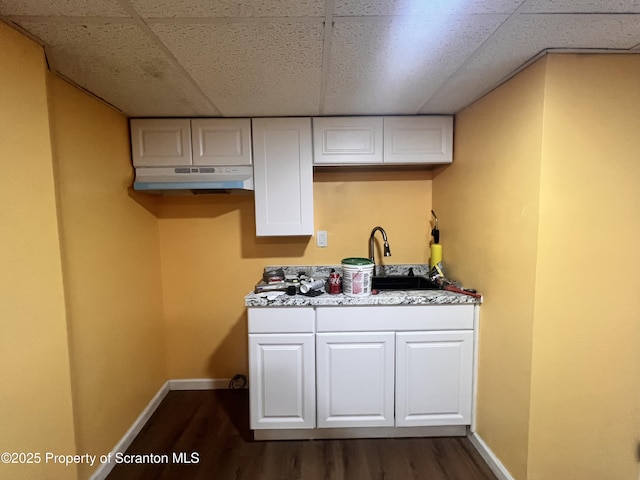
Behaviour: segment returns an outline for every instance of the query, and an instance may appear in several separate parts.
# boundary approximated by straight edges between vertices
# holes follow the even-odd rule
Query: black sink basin
[[[441,288],[440,286],[432,282],[427,277],[416,276],[390,275],[392,276],[374,276],[372,280],[372,289],[381,290],[436,290]]]

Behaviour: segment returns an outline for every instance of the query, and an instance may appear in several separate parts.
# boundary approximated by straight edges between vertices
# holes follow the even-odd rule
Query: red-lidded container
[[[329,282],[329,293],[332,294],[339,294],[341,291],[341,279],[339,274],[333,269],[332,269],[330,273]]]

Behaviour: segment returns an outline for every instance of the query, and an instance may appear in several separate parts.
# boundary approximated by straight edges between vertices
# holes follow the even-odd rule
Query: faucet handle
[[[412,277],[416,276],[415,275],[413,268],[414,267],[410,267],[408,272],[408,276]]]

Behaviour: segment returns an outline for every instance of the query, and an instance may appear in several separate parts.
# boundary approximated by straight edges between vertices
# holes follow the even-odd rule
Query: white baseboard
[[[479,435],[476,432],[468,434],[468,438],[479,453],[499,480],[515,480],[514,478],[494,453]]]
[[[169,380],[168,382],[170,390],[201,390],[224,389],[228,388],[231,379],[224,378],[222,379],[185,379]]]
[[[253,434],[255,440],[298,440],[331,439],[376,438],[446,437],[466,436],[466,425],[453,426],[411,427],[359,427],[337,428],[293,429],[254,429]]]
[[[118,452],[125,452],[142,429],[170,390],[200,390],[223,389],[228,387],[230,379],[179,379],[177,380],[168,380],[159,390],[122,438],[116,445],[110,453],[109,458],[113,459]],[[105,480],[115,465],[114,461],[107,463],[102,463],[92,475],[89,480]]]

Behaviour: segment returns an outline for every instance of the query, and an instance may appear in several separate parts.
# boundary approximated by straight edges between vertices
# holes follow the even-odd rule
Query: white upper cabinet
[[[191,149],[190,119],[133,119],[130,121],[131,131],[132,156],[134,167],[159,166],[172,166],[191,165],[192,154]]]
[[[453,139],[453,116],[412,116],[408,117],[384,117],[384,163],[407,164],[427,164],[431,163],[444,164],[452,162]]]
[[[205,118],[205,119],[191,119],[191,136],[194,165],[251,165],[251,121],[247,118]]]
[[[380,164],[383,160],[383,117],[314,117],[313,122],[314,156],[314,165],[369,164]]]
[[[315,117],[313,121],[314,165],[345,165],[414,164],[444,164],[452,162],[453,144],[453,116],[402,116],[396,117]]]
[[[207,118],[205,119],[134,119],[130,120],[133,163],[135,167],[166,167],[190,165],[201,166],[248,166],[252,165],[251,132],[251,119]]]
[[[451,163],[453,150],[453,116],[428,116],[364,117],[313,117],[313,146],[312,165],[442,164]],[[198,166],[250,166],[252,162],[252,119],[214,118],[196,119],[131,119],[131,135],[133,162],[135,167],[165,167],[191,165]],[[269,120],[285,122],[295,121],[299,118],[275,118]],[[253,119],[259,123],[261,119]]]
[[[313,175],[311,133],[311,118],[259,118],[252,120],[254,164],[254,179],[256,230],[256,236],[281,236],[312,235],[314,226],[313,213]]]

